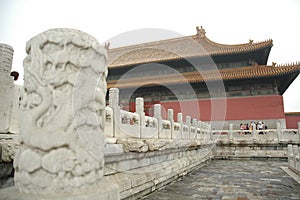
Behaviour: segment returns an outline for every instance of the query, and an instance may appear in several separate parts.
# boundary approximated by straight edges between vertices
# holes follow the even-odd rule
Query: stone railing
[[[216,140],[221,143],[268,143],[272,144],[291,143],[300,143],[300,121],[298,124],[298,129],[281,129],[280,124],[278,121],[276,129],[258,130],[254,127],[250,130],[233,130],[233,128],[232,124],[229,125],[229,129],[227,130],[212,130],[212,139]]]
[[[277,129],[260,130],[256,130],[255,126],[250,130],[233,130],[232,124],[229,125],[229,130],[212,130],[212,140],[217,141],[216,148],[214,154],[215,158],[224,158],[228,159],[241,158],[249,159],[253,158],[274,159],[272,158],[285,160],[287,157],[287,148],[288,144],[300,144],[299,133],[297,129],[280,129],[280,123],[277,123]]]
[[[197,121],[197,119],[192,119],[187,115],[184,122],[182,113],[177,113],[177,123],[174,119],[174,113],[172,109],[167,110],[167,119],[162,119],[161,110],[161,104],[154,104],[154,117],[145,116],[144,111],[144,105],[143,98],[136,98],[136,112],[134,113],[119,109],[119,90],[116,88],[111,88],[109,92],[109,103],[105,108],[105,123],[104,134],[106,141],[105,154],[116,153],[121,153],[127,151],[140,151],[140,149],[123,147],[125,140],[139,140],[139,143],[145,139],[150,139],[169,140],[168,143],[174,143],[181,141],[182,145],[195,143],[199,145],[204,144],[211,144],[215,143],[222,144],[258,144],[262,143],[267,144],[300,144],[300,121],[298,124],[298,129],[281,129],[279,121],[276,129],[258,130],[254,127],[250,130],[234,130],[233,125],[229,125],[228,130],[211,130],[211,125],[205,122]],[[19,143],[17,139],[17,134],[0,134],[1,156],[1,162],[12,162],[15,155],[15,151],[19,147]],[[111,145],[119,143],[123,145]]]
[[[112,88],[109,93],[110,103],[105,108],[105,122],[104,134],[106,142],[104,150],[104,155],[121,154],[127,152],[143,152],[160,150],[165,149],[180,148],[184,149],[193,146],[209,145],[214,143],[211,139],[211,132],[210,125],[205,122],[197,121],[197,119],[193,119],[189,116],[186,116],[186,120],[184,122],[182,113],[177,113],[177,121],[174,120],[173,109],[168,109],[168,115],[167,119],[163,119],[161,113],[161,105],[159,104],[154,105],[154,117],[146,116],[145,117],[143,105],[143,98],[137,98],[136,109],[137,112],[134,113],[123,110],[121,110],[118,104],[118,94],[119,90],[116,88]],[[1,134],[0,132],[0,159],[2,163],[12,163],[19,146],[18,133],[9,133]],[[10,171],[4,178],[11,175]]]
[[[183,143],[180,145],[203,144],[211,144],[215,143],[220,144],[300,144],[300,121],[298,124],[298,129],[281,129],[279,121],[276,129],[258,130],[254,127],[250,130],[234,130],[233,125],[229,125],[228,130],[211,130],[211,125],[205,122],[197,121],[197,119],[192,119],[187,115],[184,122],[182,113],[177,113],[177,121],[174,120],[174,113],[172,109],[167,110],[167,119],[162,119],[161,110],[161,104],[154,104],[154,117],[145,116],[143,98],[136,98],[136,112],[134,113],[119,109],[119,90],[116,88],[111,88],[109,92],[109,103],[105,108],[105,123],[104,134],[107,144],[104,150],[104,154],[121,153],[128,151],[140,152],[143,147],[146,152],[144,145],[150,144],[141,142],[146,139],[150,139],[169,140],[168,144],[173,143],[178,145],[178,141]],[[19,145],[17,138],[17,134],[0,134],[1,156],[1,162],[12,162],[15,156],[15,152]],[[134,143],[131,147],[123,147],[132,144],[127,142],[135,140],[140,140]],[[136,143],[143,143],[135,148]],[[149,146],[147,150],[152,149]]]
[[[300,175],[300,149],[299,145],[295,145],[289,144],[288,147],[288,166],[291,170],[295,172],[299,175]]]
[[[168,114],[167,119],[162,119],[161,110],[161,104],[154,104],[154,117],[145,116],[144,109],[144,103],[143,98],[136,98],[136,112],[132,113],[124,110],[121,110],[117,100],[119,97],[119,90],[116,88],[111,88],[109,92],[109,104],[106,108],[106,112],[105,127],[104,133],[107,138],[123,138],[146,139],[166,139],[189,140],[197,140],[206,141],[212,139],[210,138],[211,132],[209,123],[199,121],[196,119],[191,119],[190,115],[186,117],[185,123],[182,119],[182,113],[177,113],[177,122],[174,121],[174,114],[173,109],[168,109]]]

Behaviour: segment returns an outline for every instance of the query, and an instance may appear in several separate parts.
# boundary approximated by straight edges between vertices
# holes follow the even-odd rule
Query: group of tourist
[[[240,126],[240,130],[242,131],[238,133],[243,134],[251,134],[251,132],[253,129],[254,126],[255,130],[267,130],[267,126],[263,123],[265,122],[255,122],[251,121],[249,126],[248,122],[247,124],[245,124],[241,123]],[[264,134],[267,133],[263,131],[259,131],[259,134]],[[248,131],[245,130],[250,130]]]

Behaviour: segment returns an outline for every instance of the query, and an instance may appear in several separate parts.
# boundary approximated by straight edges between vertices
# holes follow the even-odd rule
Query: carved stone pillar
[[[154,107],[154,117],[158,119],[159,118],[161,118],[161,105],[159,104],[155,104]]]
[[[180,135],[176,137],[179,139],[182,139],[183,137],[182,138],[183,134],[183,117],[182,113],[177,113],[177,123],[181,124],[180,125]]]
[[[0,44],[0,97],[1,101],[0,106],[0,133],[5,133],[9,132],[10,117],[11,113],[13,97],[13,91],[14,83],[13,78],[14,77],[10,76],[12,66],[13,52],[14,52],[12,47],[8,45],[4,44]]]
[[[139,113],[144,113],[144,99],[142,97],[138,97],[138,99],[137,97],[135,101],[136,109],[136,113],[141,114]]]
[[[155,104],[154,107],[154,116],[157,120],[158,124],[158,135],[160,138],[160,136],[162,129],[162,122],[161,109],[161,105],[159,104]]]
[[[193,139],[193,140],[197,139],[197,122],[198,122],[196,118],[193,118],[192,121],[192,125],[194,130],[193,134],[192,131],[190,136],[192,137],[189,139]]]
[[[229,124],[229,128],[228,137],[230,143],[233,143],[234,142],[233,137],[233,124]]]
[[[144,104],[144,99],[142,97],[138,97],[137,99],[136,97],[135,104],[136,112],[140,117],[140,137],[141,139],[143,135],[144,136],[145,119]]]
[[[289,167],[293,167],[294,165],[294,160],[293,145],[292,144],[288,144],[288,153],[287,151],[288,155],[288,161]]]
[[[191,116],[186,116],[186,124],[188,127],[189,139],[193,139],[191,137]]]
[[[198,121],[197,127],[198,127],[200,131],[198,135],[197,133],[197,139],[199,139],[201,141],[203,139],[202,134],[203,136],[202,132],[203,134],[202,127],[203,129],[202,125],[202,121]]]
[[[145,125],[145,119],[144,104],[144,99],[142,97],[138,97],[135,102],[136,104],[136,113],[139,114],[141,122],[140,123],[140,124],[143,128]]]
[[[276,128],[278,140],[279,144],[281,142],[283,142],[283,137],[282,133],[281,124],[280,122],[277,122],[276,125],[277,128]]]
[[[109,93],[109,106],[113,108],[116,107],[120,106],[119,105],[119,89],[117,88],[110,88]]]
[[[177,122],[182,125],[183,121],[183,117],[182,113],[177,113]]]
[[[171,138],[174,138],[174,110],[172,109],[168,109],[168,119],[171,123],[171,128],[170,126],[171,132]]]
[[[107,71],[106,63],[107,57],[106,50],[91,36],[78,30],[68,29],[51,29],[32,38],[26,45],[27,56],[24,61],[24,98],[22,104],[20,148],[14,160],[15,174],[15,186],[21,194],[22,199],[119,199],[118,188],[103,180],[104,158],[104,139],[103,135],[105,112],[106,79]],[[7,199],[19,198],[15,193],[14,198]]]
[[[296,171],[299,167],[299,155],[300,157],[299,149],[298,145],[293,145],[293,152],[294,158],[293,156],[294,160],[294,166],[293,166]]]
[[[168,119],[169,121],[174,122],[174,110],[172,109],[168,109]]]
[[[257,134],[256,125],[254,124],[250,125],[252,126],[252,134],[251,132],[253,142],[256,143],[257,141]]]
[[[208,139],[209,141],[207,142],[211,143],[212,137],[212,131],[211,124],[208,124]]]
[[[109,106],[112,108],[113,112],[113,136],[116,137],[120,135],[120,129],[121,119],[120,114],[119,97],[119,89],[117,88],[110,88],[109,93]]]

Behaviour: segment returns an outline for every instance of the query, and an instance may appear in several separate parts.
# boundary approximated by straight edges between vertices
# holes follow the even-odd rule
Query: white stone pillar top
[[[191,116],[186,116],[186,123],[189,127],[191,124]]]
[[[197,123],[199,123],[197,125],[200,129],[201,125],[202,121],[201,123],[200,119]]]
[[[144,113],[144,98],[140,97],[138,97],[135,99],[136,113],[140,114]]]
[[[109,92],[113,94],[114,93],[120,94],[119,93],[119,89],[117,88],[110,88]]]
[[[183,121],[183,117],[182,113],[177,113],[177,121],[178,123],[182,123]]]
[[[0,74],[3,73],[7,74],[9,75],[11,71],[12,66],[13,56],[14,51],[12,47],[11,46],[6,44],[0,43]]]
[[[113,108],[116,106],[119,106],[119,89],[117,88],[110,88],[109,91],[109,106]]]
[[[276,122],[276,124],[277,130],[281,130],[281,123],[280,122]]]
[[[161,117],[161,104],[155,104],[154,107],[154,117],[158,119],[162,118]]]
[[[172,122],[173,120],[174,122],[174,110],[172,109],[168,109],[168,120]]]
[[[194,118],[192,120],[192,125],[195,127],[197,127],[197,120],[198,119]]]

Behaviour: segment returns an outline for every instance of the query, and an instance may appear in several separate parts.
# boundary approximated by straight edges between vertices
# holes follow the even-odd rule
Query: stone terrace
[[[282,166],[287,166],[286,162],[281,161],[249,160],[213,160],[211,163],[189,174],[177,181],[143,198],[149,200],[175,200],[213,199],[238,199],[242,200],[251,199],[300,199],[300,184],[298,183],[281,169]]]

